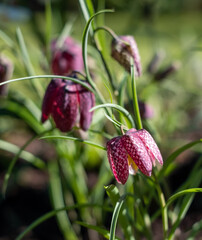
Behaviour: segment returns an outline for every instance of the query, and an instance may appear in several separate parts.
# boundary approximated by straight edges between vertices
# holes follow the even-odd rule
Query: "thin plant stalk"
[[[160,185],[156,176],[154,172],[153,174],[155,182],[155,185],[158,195],[161,208],[162,217],[163,229],[164,240],[168,239],[167,238],[168,226],[168,221],[167,208],[164,195]]]
[[[137,128],[137,129],[141,129],[143,128],[141,119],[139,107],[137,94],[136,83],[135,78],[134,65],[133,59],[131,59],[131,73],[132,89],[133,105],[135,120]]]

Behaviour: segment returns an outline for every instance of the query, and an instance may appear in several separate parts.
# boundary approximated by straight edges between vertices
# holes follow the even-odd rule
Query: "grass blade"
[[[12,171],[17,161],[23,152],[26,147],[35,139],[40,136],[41,136],[46,133],[52,130],[51,128],[50,130],[42,132],[41,134],[37,135],[34,136],[29,139],[18,151],[15,157],[14,157],[10,163],[7,171],[4,178],[2,190],[3,195],[5,196],[7,187],[8,186],[8,182],[10,178]],[[44,166],[41,161],[40,164],[43,167]],[[11,148],[11,145],[10,146]]]
[[[29,75],[35,75],[35,72],[31,62],[30,59],[26,46],[24,40],[22,33],[19,27],[18,27],[16,31],[16,34],[19,45],[21,51],[23,62],[25,66],[26,70]],[[31,83],[34,89],[41,98],[43,94],[43,92],[44,92],[42,87],[40,83],[39,82],[35,82],[31,80]]]
[[[106,148],[98,144],[96,144],[92,142],[85,140],[73,137],[65,136],[45,136],[40,138],[41,139],[57,139],[70,140],[84,143],[85,144],[98,148],[104,150],[106,150]]]
[[[95,94],[96,94],[96,93],[89,85],[82,81],[74,78],[64,76],[56,75],[34,75],[36,76],[31,76],[19,78],[8,80],[0,83],[0,86],[14,82],[20,81],[33,79],[48,78],[48,79],[52,78],[56,78],[65,79],[72,81],[81,85],[87,89]]]
[[[202,192],[202,188],[189,188],[191,189],[187,189],[179,192],[171,196],[168,200],[165,207],[167,207],[174,201],[181,196],[189,193],[193,193]]]
[[[125,195],[123,195],[116,204],[114,210],[111,223],[110,230],[110,238],[108,239],[112,240],[115,240],[115,232],[118,218],[122,205],[123,204],[125,199]]]
[[[171,163],[172,165],[174,160],[175,159],[182,153],[195,145],[199,143],[202,143],[202,139],[201,139],[194,141],[184,145],[185,146],[183,146],[179,148],[170,155],[167,159],[164,164],[164,166],[160,172],[158,176],[160,178],[165,176],[166,174],[167,168],[170,167]]]
[[[103,205],[93,204],[85,203],[87,204],[78,204],[70,206],[65,206],[65,207],[53,210],[43,215],[37,219],[32,223],[19,235],[17,237],[15,240],[19,240],[23,239],[24,236],[39,225],[44,222],[53,217],[58,213],[62,211],[67,211],[75,209],[92,207],[96,207],[101,208],[106,211],[111,211],[111,209],[106,207],[103,207]]]
[[[108,107],[116,109],[118,111],[124,115],[122,116],[125,116],[128,121],[129,125],[130,125],[129,128],[134,127],[135,127],[135,124],[132,117],[128,111],[122,107],[116,104],[107,103],[105,104],[98,105],[94,107],[89,111],[93,111],[96,110],[100,108],[106,108]]]
[[[78,221],[74,222],[89,229],[95,230],[96,231],[100,234],[107,239],[109,239],[110,235],[109,231],[106,230],[100,227],[93,225],[85,223],[80,221]],[[115,240],[119,240],[121,239],[115,236]]]

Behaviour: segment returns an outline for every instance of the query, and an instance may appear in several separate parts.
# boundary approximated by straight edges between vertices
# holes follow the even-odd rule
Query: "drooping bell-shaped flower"
[[[82,71],[84,67],[83,62],[82,53],[82,49],[80,45],[72,38],[71,37],[67,37],[64,41],[62,45],[63,46],[57,46],[57,41],[55,40],[52,42],[51,47],[52,56],[51,63],[51,68],[53,73],[57,75],[65,75],[69,74],[73,71]]]
[[[13,65],[11,61],[7,58],[5,56],[1,56],[0,59],[0,83],[5,81],[9,79],[11,77],[13,70]],[[0,86],[0,96],[5,96],[7,93],[7,85],[4,85]]]
[[[110,165],[112,171],[116,179],[120,183],[125,184],[128,178],[129,173],[131,174],[135,174],[139,168],[144,175],[151,176],[153,166],[155,166],[155,159],[163,166],[163,160],[159,149],[151,135],[144,129],[139,130],[133,129],[128,130],[123,136],[119,136],[114,138],[107,142],[107,148],[108,158]]]
[[[64,132],[70,131],[78,122],[82,130],[86,131],[89,127],[91,123],[93,113],[88,111],[94,106],[95,101],[94,94],[85,88],[81,85],[68,80],[56,79],[52,79],[50,83],[47,88],[43,101],[42,108],[42,115],[41,120],[43,124],[48,118],[51,115],[53,118],[57,128]]]
[[[141,66],[140,57],[137,45],[135,39],[131,36],[119,36],[118,38],[114,38],[112,41],[111,48],[111,54],[113,58],[117,61],[130,73],[131,65],[131,57],[133,58],[135,69],[135,74],[138,78],[141,74]]]

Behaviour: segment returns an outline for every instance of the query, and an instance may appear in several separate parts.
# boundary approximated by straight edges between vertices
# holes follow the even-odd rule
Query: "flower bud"
[[[50,83],[47,88],[43,101],[42,108],[42,115],[41,119],[42,123],[46,121],[51,114],[53,118],[57,128],[63,132],[67,132],[71,130],[78,122],[82,130],[87,131],[92,121],[92,117],[93,113],[88,111],[94,106],[95,102],[94,94],[85,88],[81,85],[68,80],[56,79],[52,79]],[[71,75],[69,76],[77,78]]]
[[[57,41],[55,40],[52,42],[51,47],[52,56],[51,65],[52,72],[57,75],[65,75],[69,74],[73,71],[82,71],[84,67],[83,64],[82,51],[81,46],[77,43],[76,43],[74,39],[70,37],[67,37],[64,41],[63,45],[59,47],[57,45]]]
[[[135,39],[131,36],[120,36],[119,38],[115,38],[112,40],[111,49],[111,56],[117,61],[130,73],[131,65],[131,58],[133,58],[134,62],[135,70],[135,74],[138,78],[141,74],[141,66],[140,57],[137,45]]]

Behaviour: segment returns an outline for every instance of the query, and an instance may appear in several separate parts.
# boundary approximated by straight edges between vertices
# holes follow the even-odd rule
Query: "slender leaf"
[[[131,79],[132,85],[131,83],[132,88],[133,104],[134,111],[134,115],[136,120],[137,129],[141,129],[143,128],[141,119],[139,107],[138,100],[136,85],[136,82],[134,68],[134,62],[132,58],[131,59]]]
[[[179,211],[177,219],[174,224],[171,228],[170,232],[167,239],[170,240],[174,238],[174,234],[181,221],[182,221],[186,214],[189,209],[190,206],[193,200],[194,196],[193,192],[192,194],[189,195],[185,197],[184,201],[183,202],[180,206],[180,211]]]
[[[39,168],[43,168],[45,167],[45,163],[40,159],[32,154],[32,153],[22,150],[21,153],[20,157],[26,161],[33,164],[35,167]],[[20,148],[17,146],[13,144],[3,140],[0,140],[0,149],[3,150],[7,151],[14,154],[19,154]]]
[[[56,42],[56,46],[59,48],[61,48],[64,42],[66,37],[70,35],[72,28],[74,21],[75,23],[76,17],[74,16],[72,16],[66,23],[61,33]]]
[[[57,161],[52,161],[48,162],[48,170],[50,178],[50,192],[54,209],[60,208],[64,208],[65,207],[65,203],[63,195],[62,183],[61,181],[59,168],[58,163]],[[58,221],[58,224],[63,235],[66,240],[70,239],[74,240],[78,239],[74,230],[72,226],[68,216],[66,212],[62,211],[63,212],[59,212],[56,216]]]
[[[109,239],[110,235],[109,231],[106,230],[100,227],[93,225],[85,223],[80,221],[78,221],[74,222],[89,229],[91,229],[96,231],[102,235],[107,239]],[[121,239],[115,236],[115,240],[119,240]]]
[[[108,239],[113,240],[115,239],[115,232],[118,218],[120,211],[125,199],[125,195],[123,195],[116,204],[114,210],[111,223],[110,230],[110,238]]]
[[[105,104],[98,105],[94,107],[89,111],[93,111],[96,110],[100,108],[106,108],[108,107],[116,109],[118,111],[124,115],[129,122],[130,126],[128,127],[132,128],[130,127],[135,127],[135,124],[132,117],[128,111],[122,107],[116,104],[107,103]]]
[[[96,207],[101,208],[105,211],[111,211],[111,209],[103,206],[104,205],[92,204],[87,203],[85,204],[77,204],[70,206],[65,206],[65,207],[53,210],[43,215],[37,219],[32,223],[19,235],[17,237],[15,240],[19,240],[23,239],[24,236],[36,227],[42,223],[53,217],[58,213],[63,211],[67,211],[75,209],[84,208],[86,208],[91,207],[89,208]]]
[[[35,139],[40,136],[41,136],[46,133],[52,130],[53,129],[48,129],[50,130],[47,130],[38,135],[36,135],[30,138],[18,151],[17,153],[16,151],[16,156],[14,157],[10,163],[7,171],[4,178],[2,190],[3,195],[5,196],[6,191],[8,183],[9,180],[13,169],[17,161],[23,152],[26,147]],[[40,166],[45,166],[41,163],[43,162],[40,162]],[[39,164],[39,159],[37,164],[38,166]]]
[[[2,86],[2,85],[14,82],[20,81],[33,79],[36,80],[34,79],[47,78],[55,78],[66,79],[79,84],[86,88],[87,89],[95,94],[97,93],[89,86],[89,85],[82,81],[74,78],[64,76],[56,75],[37,75],[35,76],[31,76],[19,78],[8,80],[0,83],[0,86]]]
[[[167,207],[174,201],[181,196],[189,193],[193,193],[202,192],[202,188],[189,188],[191,189],[187,189],[179,192],[171,196],[168,200],[165,207]]]
[[[195,145],[199,143],[202,143],[202,139],[198,140],[197,140],[184,145],[185,146],[183,146],[179,148],[170,155],[165,162],[164,166],[160,172],[158,177],[160,178],[166,175],[167,168],[169,167],[169,166],[173,161],[175,159],[182,153]]]
[[[106,148],[102,146],[89,141],[77,138],[66,136],[45,136],[40,138],[41,139],[59,139],[70,140],[85,143],[83,144],[91,145],[91,146],[99,148],[99,149],[106,150]]]
[[[52,15],[51,0],[47,0],[45,5],[45,10],[46,24],[46,28],[45,26],[46,33],[45,37],[46,41],[46,55],[49,61],[50,57],[50,44],[51,40],[52,26]],[[33,75],[32,73],[31,75]]]
[[[0,36],[4,41],[7,45],[8,44],[9,47],[13,48],[15,44],[14,43],[13,41],[6,33],[1,30],[0,31]]]

